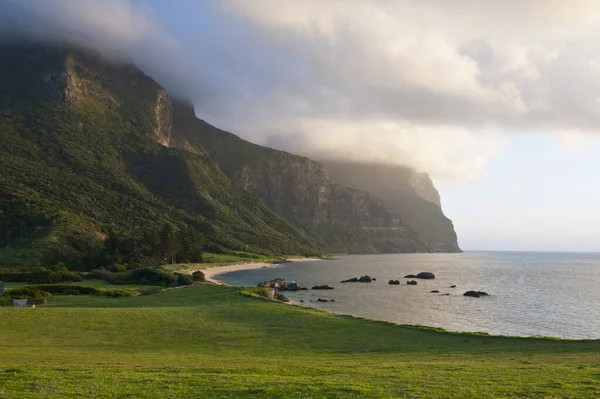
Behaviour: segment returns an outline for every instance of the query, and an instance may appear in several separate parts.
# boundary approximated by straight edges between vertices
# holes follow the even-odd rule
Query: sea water
[[[283,293],[297,304],[314,307],[333,312],[398,323],[439,327],[452,331],[484,332],[494,334],[517,336],[547,336],[578,339],[600,339],[600,254],[566,253],[488,252],[466,252],[457,254],[421,254],[351,255],[337,256],[330,260],[281,264],[274,267],[232,272],[216,276],[219,280],[232,285],[254,286],[259,282],[279,277],[309,288],[309,291],[289,292]],[[407,285],[403,276],[425,271],[433,272],[436,278],[432,280],[416,280],[418,285]],[[341,280],[368,275],[378,280],[370,283],[340,283]],[[466,290],[486,291],[489,297],[474,298],[462,296]],[[333,291],[310,290],[313,285],[333,285]],[[400,279],[401,285],[388,285],[389,279]],[[316,302],[318,298],[336,301],[324,303]]]

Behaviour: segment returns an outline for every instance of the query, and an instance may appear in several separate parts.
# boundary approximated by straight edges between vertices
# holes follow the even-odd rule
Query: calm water
[[[280,277],[309,288],[317,284],[328,284],[336,288],[329,291],[303,291],[284,294],[294,301],[304,300],[306,305],[337,313],[342,313],[405,324],[413,324],[441,327],[453,331],[475,331],[506,335],[533,336],[537,335],[583,339],[600,339],[600,254],[528,253],[494,252],[469,252],[460,254],[351,255],[338,257],[332,260],[285,264],[271,268],[233,272],[217,276],[218,279],[232,285],[255,285],[261,281]],[[436,275],[436,280],[419,280],[416,286],[406,285],[403,276],[429,270]],[[378,278],[374,283],[338,283],[344,279],[365,275]],[[480,290],[489,293],[491,297],[471,298],[461,295],[468,290]],[[401,286],[387,285],[390,279],[401,279]],[[313,302],[318,298],[336,299],[334,303]],[[439,290],[440,294],[428,293],[432,290]],[[456,283],[457,288],[448,288]]]

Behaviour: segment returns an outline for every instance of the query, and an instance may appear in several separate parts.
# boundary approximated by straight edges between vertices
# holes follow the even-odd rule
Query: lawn
[[[396,325],[337,315],[241,295],[236,288],[207,285],[170,289],[149,296],[116,298],[89,296],[54,296],[48,305],[31,308],[0,308],[0,398],[139,397],[166,398],[196,397],[219,398],[267,397],[272,398],[395,398],[399,397],[428,398],[512,397],[595,398],[600,397],[600,341],[572,341],[511,338],[441,332],[437,330]]]

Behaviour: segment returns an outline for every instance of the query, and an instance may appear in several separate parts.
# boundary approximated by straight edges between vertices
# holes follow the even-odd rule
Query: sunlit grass
[[[0,397],[31,398],[98,397],[142,397],[165,398],[196,397],[320,397],[324,398],[407,397],[598,397],[600,393],[600,341],[571,341],[510,338],[451,333],[352,318],[241,295],[236,288],[203,285],[168,290],[149,296],[117,298],[89,296],[54,296],[49,305],[35,308],[0,308]]]

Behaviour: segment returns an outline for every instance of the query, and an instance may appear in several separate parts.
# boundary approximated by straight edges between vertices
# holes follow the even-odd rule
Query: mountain
[[[251,192],[263,200],[268,207],[287,219],[311,237],[320,247],[329,252],[374,253],[405,252],[429,252],[446,248],[433,246],[422,240],[416,229],[408,224],[395,209],[367,190],[350,188],[333,178],[324,166],[307,158],[250,143],[231,133],[219,129],[197,118],[192,107],[181,102],[173,105],[174,136],[192,145],[205,148],[227,176],[240,187]],[[453,251],[458,249],[448,247]]]
[[[440,195],[427,174],[423,173],[417,173],[414,169],[403,166],[331,161],[320,161],[328,170],[333,179],[346,186],[372,193],[382,200],[384,204],[396,211],[405,223],[417,232],[420,239],[434,252],[456,252],[460,251],[452,221],[445,216],[441,207]]]
[[[194,258],[200,244],[210,251],[241,251],[259,254],[291,254],[316,255],[322,252],[307,236],[269,208],[254,195],[230,181],[201,145],[192,144],[173,131],[173,104],[164,89],[134,66],[112,63],[89,52],[61,47],[29,44],[4,44],[0,50],[0,213],[0,264],[46,265],[61,261],[73,268],[84,268],[106,263],[184,261]]]

